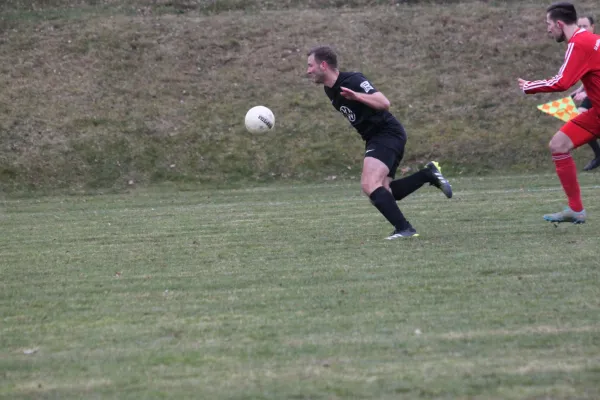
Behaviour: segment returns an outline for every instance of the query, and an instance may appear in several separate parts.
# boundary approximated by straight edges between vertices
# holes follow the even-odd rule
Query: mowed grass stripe
[[[383,241],[390,227],[358,190],[358,183],[294,186],[206,191],[165,192],[162,188],[122,194],[81,197],[58,197],[4,200],[4,234],[0,239],[1,287],[0,304],[0,367],[4,372],[0,397],[115,398],[390,398],[598,398],[600,365],[600,298],[597,248],[598,236],[594,228],[594,175],[582,176],[591,223],[556,228],[540,219],[543,213],[561,209],[562,194],[540,189],[556,189],[555,177],[455,179],[456,197],[449,201],[435,188],[425,188],[399,204],[422,235],[409,241]]]

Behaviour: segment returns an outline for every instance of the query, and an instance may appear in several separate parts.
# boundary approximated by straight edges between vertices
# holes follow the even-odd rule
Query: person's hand
[[[573,98],[576,102],[580,102],[584,100],[587,96],[586,92],[584,91],[577,93]]]
[[[528,81],[524,80],[520,78],[518,78],[518,81],[520,89],[523,90],[524,86]]]
[[[581,86],[580,87],[573,91],[570,95],[573,99],[578,93],[584,92],[584,88],[585,87]]]
[[[349,89],[345,87],[341,87],[341,95],[345,98],[349,100],[358,101],[358,94],[350,89]]]

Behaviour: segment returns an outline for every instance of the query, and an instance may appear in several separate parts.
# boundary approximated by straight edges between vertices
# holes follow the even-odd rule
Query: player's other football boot
[[[419,235],[415,229],[411,226],[408,227],[403,229],[395,229],[393,233],[385,239],[389,240],[392,240],[400,238],[403,238],[418,237]]]
[[[441,172],[441,168],[438,162],[434,161],[430,161],[430,162],[426,164],[425,168],[430,170],[432,174],[433,180],[434,181],[430,184],[435,186],[441,190],[445,194],[447,198],[452,198],[452,189],[449,183],[444,177]]]
[[[551,214],[547,214],[543,216],[544,220],[554,223],[558,223],[569,222],[575,224],[581,224],[585,223],[586,217],[586,211],[584,210],[577,212],[574,211],[568,207],[562,211],[557,213]]]
[[[583,170],[586,171],[590,171],[600,166],[600,157],[597,157],[593,159],[587,164],[586,165]]]

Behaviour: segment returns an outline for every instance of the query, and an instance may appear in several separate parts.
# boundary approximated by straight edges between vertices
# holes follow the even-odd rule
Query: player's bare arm
[[[345,87],[341,87],[341,95],[345,98],[349,100],[357,101],[361,102],[374,109],[381,110],[389,110],[390,103],[386,96],[379,92],[374,93],[370,94],[364,93],[359,93]]]

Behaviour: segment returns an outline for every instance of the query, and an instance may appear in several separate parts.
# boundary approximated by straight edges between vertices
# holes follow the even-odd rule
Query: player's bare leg
[[[568,199],[568,207],[562,211],[557,213],[544,215],[544,220],[555,223],[568,222],[577,224],[584,223],[586,218],[586,213],[583,207],[581,198],[580,187],[577,178],[576,166],[570,152],[574,146],[572,140],[563,131],[558,131],[550,141],[549,146],[556,169],[556,171],[564,191]]]
[[[394,227],[394,232],[386,239],[394,239],[404,237],[409,237],[418,236],[417,232],[406,219],[400,210],[389,188],[389,180],[387,176],[389,172],[389,168],[381,161],[372,157],[366,157],[363,162],[363,169],[361,177],[361,187],[364,193],[368,195],[372,203],[380,212]]]

